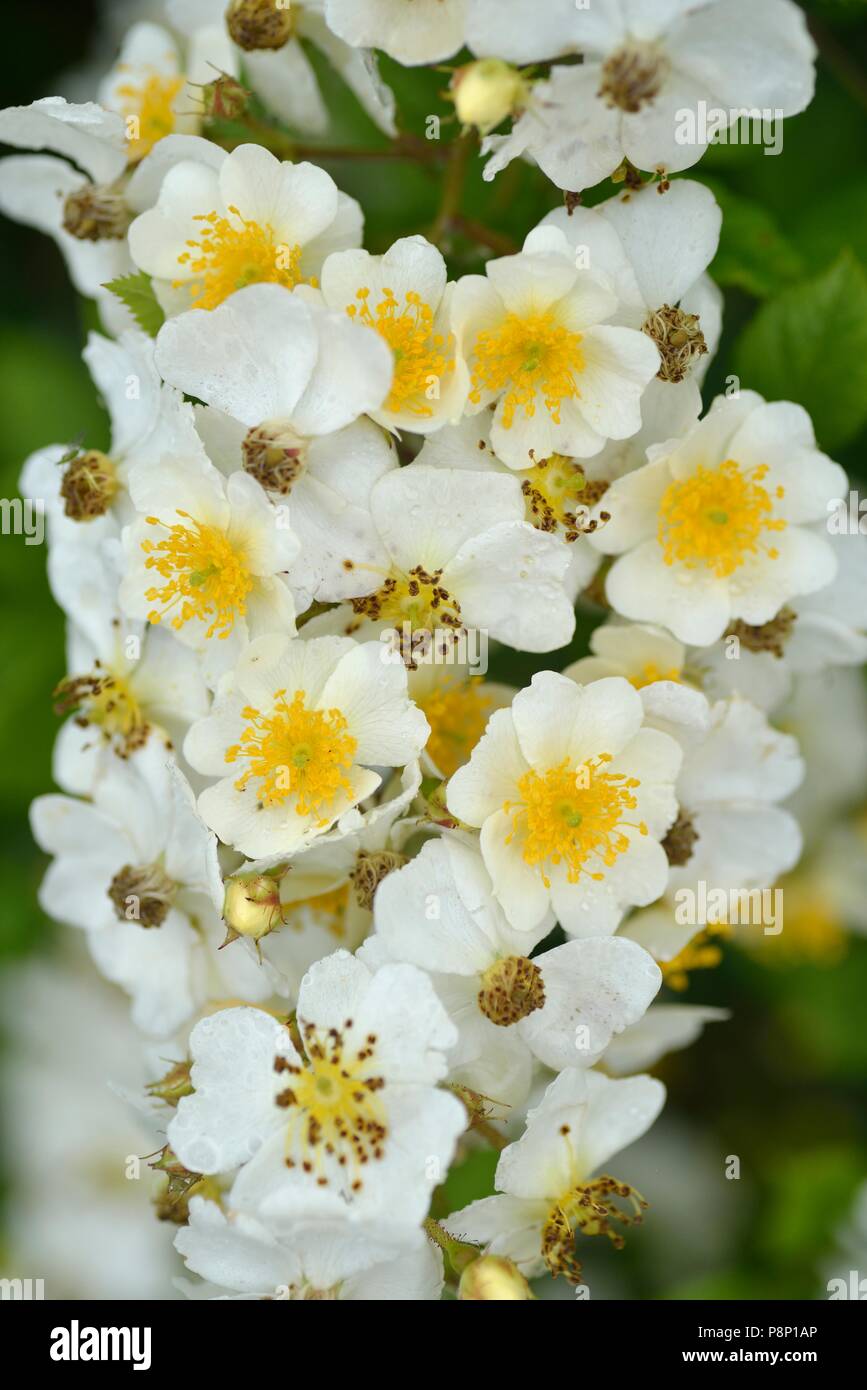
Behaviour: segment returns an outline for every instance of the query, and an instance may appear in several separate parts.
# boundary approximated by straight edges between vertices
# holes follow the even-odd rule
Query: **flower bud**
[[[487,58],[466,65],[454,73],[450,88],[458,117],[463,125],[476,127],[485,135],[526,102],[528,83],[513,66],[499,59]]]
[[[467,1266],[461,1277],[458,1293],[458,1300],[492,1301],[530,1300],[535,1298],[527,1282],[512,1262],[506,1258],[488,1255],[480,1257]]]
[[[266,873],[244,877],[231,877],[226,880],[223,916],[229,930],[229,939],[234,940],[236,936],[245,936],[257,941],[282,923],[282,908],[280,897],[279,881]]]
[[[226,74],[220,74],[215,80],[204,85],[201,90],[201,98],[203,105],[202,115],[205,120],[223,120],[230,121],[240,119],[246,112],[250,94],[244,86],[234,78]]]

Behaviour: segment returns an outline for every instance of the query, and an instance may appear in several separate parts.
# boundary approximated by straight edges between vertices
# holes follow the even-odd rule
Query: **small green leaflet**
[[[126,305],[140,327],[151,337],[155,337],[165,320],[165,315],[156,297],[150,277],[144,271],[119,276],[103,285]]]

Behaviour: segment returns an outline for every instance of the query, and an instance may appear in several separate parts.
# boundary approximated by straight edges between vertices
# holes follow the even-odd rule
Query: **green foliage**
[[[140,328],[151,337],[155,337],[165,320],[165,315],[156,297],[150,277],[144,271],[124,275],[106,283],[104,287],[112,292],[129,310]]]
[[[800,402],[811,414],[819,443],[829,451],[852,440],[867,421],[867,275],[849,252],[842,254],[832,267],[815,279],[790,287],[763,306],[744,332],[735,350],[735,367],[743,386],[755,389],[771,400],[786,399]]]
[[[799,279],[804,274],[804,265],[801,255],[781,231],[771,213],[757,202],[734,193],[718,180],[705,180],[715,195],[722,211],[723,219],[719,250],[710,268],[711,275],[721,286],[741,289],[758,298],[771,296]]]

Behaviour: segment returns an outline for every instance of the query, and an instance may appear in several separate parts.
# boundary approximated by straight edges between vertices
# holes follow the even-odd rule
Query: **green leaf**
[[[165,315],[156,297],[150,277],[143,271],[118,277],[103,286],[109,290],[126,305],[140,327],[151,337],[155,337],[165,320]]]
[[[819,277],[788,289],[762,307],[744,331],[735,347],[734,366],[743,387],[757,390],[770,400],[795,400],[810,412],[820,445],[832,450],[850,441],[867,421],[867,275],[849,251]]]
[[[844,247],[851,249],[863,266],[867,267],[867,179],[862,178],[834,190],[808,206],[793,228],[793,236],[803,257],[817,270],[825,267],[837,258]]]
[[[782,233],[771,215],[759,204],[730,190],[714,181],[706,180],[721,207],[723,218],[719,250],[709,270],[720,285],[739,288],[758,298],[771,296],[798,280],[804,273],[803,261],[797,251]]]

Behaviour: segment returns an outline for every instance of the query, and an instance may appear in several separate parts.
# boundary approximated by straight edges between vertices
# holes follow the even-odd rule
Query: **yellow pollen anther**
[[[438,398],[444,378],[455,370],[454,338],[434,332],[434,313],[415,291],[406,292],[403,307],[391,289],[384,287],[378,304],[371,311],[369,287],[362,287],[356,293],[357,304],[347,305],[347,313],[374,330],[387,342],[393,353],[395,361],[393,381],[384,409],[391,412],[408,411],[420,417],[430,417],[433,411],[426,401]]]
[[[534,417],[540,398],[555,423],[559,423],[563,401],[579,399],[580,394],[575,378],[584,370],[585,361],[580,349],[581,335],[559,324],[551,312],[522,315],[508,313],[496,329],[478,333],[471,356],[472,388],[469,399],[478,404],[484,391],[503,397],[503,426],[510,429],[517,411],[522,410],[526,418]]]
[[[229,206],[229,217],[219,215],[214,209],[193,219],[203,224],[201,237],[186,242],[188,249],[178,257],[178,262],[195,276],[192,285],[192,307],[211,310],[236,291],[256,283],[276,283],[292,289],[303,280],[300,270],[301,247],[279,242],[272,226],[245,219],[235,206]],[[175,289],[190,284],[189,278],[173,282]],[[306,283],[315,284],[313,278]]]
[[[140,84],[129,81],[117,89],[129,133],[127,158],[130,163],[138,163],[148,154],[157,142],[174,131],[175,125],[174,101],[184,84],[184,78],[179,76],[168,77],[153,73]]]
[[[492,702],[491,697],[483,693],[484,688],[480,677],[472,677],[467,680],[447,682],[434,688],[431,693],[418,702],[432,730],[425,749],[444,777],[450,777],[466,762],[485,730]]]
[[[148,616],[150,623],[157,624],[171,612],[171,626],[177,631],[192,617],[209,622],[205,637],[209,640],[215,633],[220,639],[228,637],[236,619],[246,613],[246,600],[254,584],[242,555],[235,551],[225,534],[214,527],[200,524],[185,512],[179,510],[175,513],[190,523],[166,527],[167,537],[159,542],[142,541],[142,549],[148,557],[145,568],[155,570],[167,582],[162,586],[148,589],[145,594],[147,601],[162,604],[162,612],[154,609]],[[147,517],[148,525],[162,525],[157,517]]]
[[[680,564],[691,571],[703,565],[719,579],[728,577],[749,558],[764,550],[769,559],[777,559],[780,552],[764,543],[763,534],[783,531],[787,521],[773,517],[774,499],[780,500],[784,494],[783,487],[777,487],[773,495],[762,485],[769,469],[763,464],[745,471],[735,460],[727,459],[716,470],[699,466],[690,478],[670,483],[663,496],[659,513],[658,536],[666,565]]]
[[[275,693],[273,708],[267,716],[249,705],[242,710],[242,716],[250,722],[241,735],[240,743],[226,750],[225,762],[246,761],[247,768],[235,783],[236,790],[244,791],[250,779],[258,779],[258,800],[264,806],[278,805],[294,797],[296,814],[317,816],[320,824],[327,823],[331,808],[342,791],[352,800],[352,785],[347,775],[358,743],[347,731],[347,721],[339,709],[321,710],[306,707],[306,692],[298,689],[289,702],[283,689]]]
[[[633,791],[641,784],[638,779],[601,770],[612,760],[610,754],[603,753],[576,767],[567,760],[541,774],[530,768],[518,781],[519,802],[505,802],[503,810],[512,817],[512,828],[506,842],[519,837],[525,864],[540,868],[543,883],[550,888],[550,879],[543,866],[565,864],[569,883],[577,883],[584,872],[596,881],[604,879],[603,867],[611,867],[619,855],[629,848],[630,840],[623,830],[630,827],[646,835],[647,825],[626,820],[624,815],[638,805]]]

